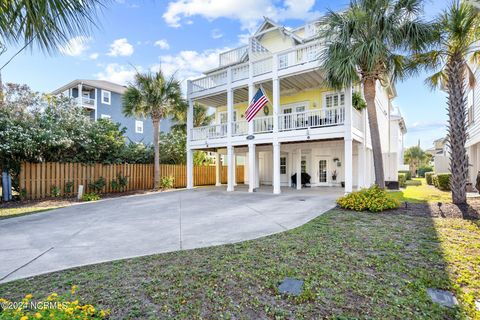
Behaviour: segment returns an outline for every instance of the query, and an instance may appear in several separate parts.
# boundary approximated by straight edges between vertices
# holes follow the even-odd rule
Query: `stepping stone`
[[[303,282],[302,280],[299,280],[286,277],[283,282],[279,285],[278,289],[280,293],[285,294],[296,296],[300,295],[302,290]]]
[[[480,310],[480,300],[476,300],[475,303],[476,308],[479,312]]]
[[[434,303],[437,303],[443,306],[451,308],[452,308],[459,304],[456,298],[451,292],[443,290],[435,289],[428,288],[427,291],[428,294]]]

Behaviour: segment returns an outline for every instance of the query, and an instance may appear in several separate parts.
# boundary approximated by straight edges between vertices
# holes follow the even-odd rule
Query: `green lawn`
[[[249,319],[261,318],[296,319],[330,318],[341,319],[361,318],[394,319],[450,319],[470,317],[480,320],[480,311],[475,311],[474,300],[480,298],[480,227],[468,220],[432,218],[425,216],[410,216],[394,213],[375,214],[346,211],[335,209],[296,229],[259,239],[236,244],[156,255],[77,268],[0,285],[0,297],[16,300],[31,292],[38,299],[52,292],[63,293],[68,291],[73,284],[78,285],[78,292],[81,302],[94,304],[97,308],[111,309],[113,319],[157,319],[161,318],[200,319],[224,318]],[[456,294],[462,306],[454,309],[443,308],[431,302],[426,292],[429,287],[450,290]],[[276,287],[286,276],[305,280],[304,291],[300,297],[281,296]]]
[[[404,190],[388,193],[398,200],[403,202],[407,201],[408,202],[418,203],[427,202],[451,202],[451,192],[442,191],[438,189],[433,186],[427,185],[425,179],[421,178],[412,179],[414,180],[421,181],[422,185],[420,186],[407,186]]]
[[[59,206],[48,206],[44,207],[30,206],[24,206],[26,207],[8,208],[0,208],[0,220],[2,219],[9,218],[17,216],[25,215],[35,213],[51,210],[57,208],[61,207]]]

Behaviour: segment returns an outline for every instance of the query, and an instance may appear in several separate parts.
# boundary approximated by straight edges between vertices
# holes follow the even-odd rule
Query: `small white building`
[[[206,71],[203,77],[188,82],[187,98],[189,102],[187,140],[187,188],[193,188],[193,151],[200,150],[226,155],[228,164],[228,180],[227,191],[234,191],[235,163],[238,156],[245,157],[245,180],[251,192],[261,185],[273,185],[273,193],[281,193],[281,187],[288,187],[296,184],[296,188],[301,188],[300,174],[294,180],[292,176],[296,173],[306,173],[310,176],[310,186],[344,186],[346,192],[372,185],[374,180],[373,156],[366,110],[359,111],[352,107],[352,95],[356,92],[362,92],[360,85],[352,86],[336,91],[324,86],[324,73],[319,67],[318,55],[324,46],[318,36],[318,22],[311,22],[299,28],[288,29],[266,18],[264,22],[249,39],[249,44],[220,54],[218,67],[213,70]],[[393,107],[392,102],[397,93],[393,85],[383,86],[378,82],[376,104],[384,163],[386,181],[398,181],[398,167],[403,161],[403,138],[406,131],[404,121],[398,109]],[[193,102],[215,108],[215,124],[202,127],[193,127]],[[245,121],[245,111],[260,85],[271,102],[250,122]],[[220,170],[217,170],[217,184],[220,184]]]

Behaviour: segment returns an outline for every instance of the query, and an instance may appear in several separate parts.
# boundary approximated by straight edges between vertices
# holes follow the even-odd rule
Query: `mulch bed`
[[[392,213],[405,214],[415,216],[426,216],[446,218],[480,219],[480,200],[468,200],[468,205],[457,205],[450,203],[440,202],[442,203],[402,203],[401,208],[392,211]]]
[[[76,203],[85,202],[79,200],[75,197],[63,197],[55,198],[50,198],[31,200],[15,200],[7,202],[0,202],[0,209],[7,208],[12,208],[33,207],[37,208],[48,207],[57,207],[68,206]],[[136,190],[138,191],[133,191],[113,193],[107,193],[101,194],[101,199],[115,198],[124,196],[146,194],[154,191],[152,190]]]

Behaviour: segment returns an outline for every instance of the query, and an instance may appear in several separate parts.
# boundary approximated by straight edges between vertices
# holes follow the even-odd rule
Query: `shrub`
[[[435,173],[432,177],[432,182],[433,186],[437,187],[438,189],[438,177]]]
[[[451,174],[449,173],[442,173],[436,175],[437,184],[436,187],[441,190],[444,191],[450,191],[450,180]]]
[[[421,181],[417,180],[409,180],[405,182],[406,186],[420,186],[422,184]]]
[[[341,198],[337,199],[337,204],[342,208],[351,210],[360,211],[380,212],[385,210],[398,208],[401,204],[396,200],[389,196],[385,190],[380,188],[376,185],[375,185],[367,189],[363,189],[359,191],[351,193]]]
[[[85,193],[82,198],[82,201],[96,201],[101,199],[101,198],[97,193],[91,192],[93,193]]]
[[[88,184],[89,188],[93,190],[94,193],[99,194],[103,189],[105,187],[106,183],[105,179],[102,177],[99,178],[99,179],[93,182]]]
[[[406,174],[404,173],[398,173],[398,177],[399,187],[400,187],[404,188],[406,185]]]
[[[421,165],[417,170],[418,176],[423,178],[427,172],[431,172],[433,169],[433,167],[428,165]]]
[[[406,177],[406,180],[410,180],[412,179],[412,175],[410,171],[408,170],[402,170],[397,173],[404,173]]]
[[[31,294],[27,294],[21,301],[21,305],[26,306],[23,308],[14,308],[9,306],[15,305],[20,305],[20,302],[15,302],[0,298],[0,303],[3,307],[0,313],[0,319],[63,319],[67,320],[74,319],[103,319],[109,316],[109,310],[97,310],[93,305],[87,304],[84,305],[79,302],[78,297],[75,297],[76,286],[72,286],[70,293],[60,296],[56,293],[51,294],[45,298],[40,298],[37,300],[32,300],[33,296]],[[39,308],[26,308],[29,306],[38,303]],[[47,303],[52,305],[52,307],[47,307]]]
[[[117,179],[113,179],[111,182],[111,188],[115,191],[123,191],[128,184],[128,178],[124,176],[120,173],[117,174]]]
[[[59,197],[60,195],[60,189],[56,186],[52,186],[51,189],[51,196],[54,197]]]
[[[426,183],[429,185],[433,185],[433,183],[432,179],[434,175],[434,172],[427,172],[425,173]]]
[[[162,189],[169,189],[173,188],[174,181],[174,177],[172,176],[168,176],[166,177],[162,177],[160,181],[160,185]]]
[[[73,192],[74,183],[71,181],[69,181],[65,183],[65,193],[70,194]]]

